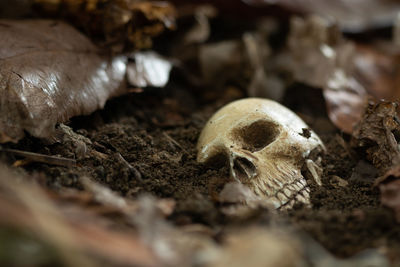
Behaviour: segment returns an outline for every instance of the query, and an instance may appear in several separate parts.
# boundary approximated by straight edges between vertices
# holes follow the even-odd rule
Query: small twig
[[[10,153],[15,155],[24,157],[30,160],[35,162],[39,162],[54,165],[56,165],[68,167],[72,167],[76,165],[76,160],[72,159],[55,156],[51,156],[37,153],[19,150],[13,149],[8,149],[0,147],[0,152],[3,152]]]
[[[142,176],[140,172],[125,159],[121,154],[117,152],[117,155],[120,160],[128,169],[132,171],[136,179],[137,178],[138,180],[142,180]]]
[[[183,148],[178,142],[165,132],[163,132],[163,134],[169,141],[180,149],[184,152],[186,153],[186,152]]]

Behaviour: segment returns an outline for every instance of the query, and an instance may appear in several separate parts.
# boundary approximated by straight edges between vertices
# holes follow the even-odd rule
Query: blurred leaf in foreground
[[[48,197],[47,192],[30,179],[30,181],[1,165],[0,170],[0,230],[13,229],[18,233],[25,233],[25,235],[13,234],[11,233],[7,236],[0,236],[0,242],[6,241],[5,238],[26,239],[26,245],[31,245],[31,250],[23,251],[20,244],[15,244],[23,256],[30,256],[37,261],[47,263],[62,262],[64,266],[97,266],[104,261],[114,266],[158,266],[156,258],[149,248],[140,241],[136,232],[131,229],[119,230],[111,229],[110,222],[103,218],[91,214],[78,206],[65,203],[61,204],[54,201]],[[14,265],[22,260],[15,261],[11,258],[7,258]],[[44,249],[50,254],[45,257],[41,254]],[[32,253],[32,249],[37,250],[37,253]],[[10,254],[18,251],[9,251]],[[8,245],[8,249],[14,249]],[[13,242],[21,242],[17,240]]]
[[[378,179],[376,183],[379,187],[381,194],[381,203],[385,206],[389,207],[394,211],[397,222],[400,222],[400,165],[396,165],[384,174],[385,175]]]

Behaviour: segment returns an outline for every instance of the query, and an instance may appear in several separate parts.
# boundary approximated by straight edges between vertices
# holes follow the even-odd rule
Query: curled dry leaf
[[[374,28],[383,27],[391,25],[400,10],[400,2],[393,0],[365,0],[361,1],[357,0],[340,0],[330,1],[308,0],[244,0],[242,1],[254,5],[259,5],[274,4],[286,7],[296,12],[311,14],[317,14],[327,18],[334,18],[339,23],[340,27],[346,31],[354,32],[358,32]]]
[[[0,25],[0,77],[0,143],[11,141],[15,142],[22,138],[25,130],[35,137],[46,138],[52,137],[56,123],[65,121],[73,116],[89,114],[97,109],[102,108],[109,97],[124,93],[123,83],[126,70],[126,57],[116,57],[109,61],[100,55],[98,49],[86,38],[71,27],[63,23],[43,20],[29,21],[23,21],[1,20]]]
[[[353,136],[352,145],[355,147],[365,149],[367,157],[382,174],[393,166],[400,163],[400,151],[398,142],[400,135],[400,122],[397,111],[398,105],[392,102],[382,102],[378,103],[370,102],[361,121],[356,127]]]
[[[57,123],[63,122],[74,116],[89,114],[98,109],[102,108],[109,98],[126,93],[125,79],[126,73],[131,85],[145,87],[149,86],[158,87],[164,86],[168,81],[172,63],[153,52],[141,53],[134,53],[135,63],[129,62],[126,56],[116,56],[110,59],[102,55],[100,50],[95,46],[84,36],[66,24],[59,22],[45,20],[23,21],[1,20],[0,28],[0,61],[0,143],[9,142],[16,142],[24,136],[24,130],[35,137],[44,138],[56,138],[54,127]]]
[[[105,41],[108,46],[112,46],[116,51],[146,48],[152,47],[152,38],[160,34],[166,29],[175,29],[175,9],[171,4],[165,1],[103,0],[57,0],[53,1],[43,0],[33,0],[37,9],[52,17],[58,18],[62,16],[66,17],[72,23],[82,29],[90,36]]]

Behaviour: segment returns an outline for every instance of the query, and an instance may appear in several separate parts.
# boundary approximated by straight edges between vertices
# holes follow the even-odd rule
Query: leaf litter
[[[95,1],[95,10],[75,1],[55,2],[57,7],[67,4],[79,8],[64,18],[88,34],[97,45],[104,47],[104,40],[113,40],[106,50],[99,48],[70,27],[71,36],[78,33],[89,48],[80,58],[84,60],[87,53],[108,65],[119,57],[127,68],[121,75],[121,84],[135,87],[121,89],[118,93],[132,93],[108,101],[104,110],[97,111],[113,93],[90,111],[73,115],[92,114],[67,121],[72,115],[54,119],[49,128],[52,134],[43,136],[25,126],[12,122],[14,115],[4,121],[23,130],[13,136],[15,144],[5,143],[0,159],[10,165],[18,160],[10,151],[29,151],[51,157],[74,159],[76,165],[68,167],[32,162],[10,170],[5,166],[0,173],[1,228],[10,233],[2,242],[16,244],[16,250],[32,258],[31,264],[62,263],[66,265],[155,266],[199,266],[251,265],[290,266],[300,262],[306,266],[389,266],[399,262],[398,188],[396,171],[398,150],[396,105],[391,102],[367,102],[369,93],[376,98],[386,97],[391,100],[396,98],[395,80],[396,50],[382,52],[381,47],[395,48],[393,42],[360,45],[360,41],[342,36],[341,27],[322,17],[293,18],[287,22],[286,37],[274,42],[276,36],[286,31],[274,18],[258,21],[236,31],[234,38],[216,26],[215,20],[226,24],[223,7],[217,13],[192,7],[176,9],[192,19],[189,27],[176,35],[188,36],[185,41],[164,36],[176,48],[170,54],[163,49],[164,58],[153,51],[139,51],[132,54],[132,50],[149,45],[145,35],[142,43],[126,43],[125,35],[94,34],[84,30],[85,20],[73,20],[83,14],[91,18],[97,9],[104,20],[100,3],[108,3],[115,7],[118,1]],[[311,193],[312,208],[299,205],[284,213],[279,213],[253,199],[252,205],[243,206],[243,199],[254,198],[245,187],[231,183],[227,169],[209,169],[195,162],[195,146],[198,135],[209,116],[221,105],[247,95],[264,95],[282,101],[300,115],[324,139],[328,152],[323,161],[322,186],[313,185]],[[33,244],[39,253],[31,254],[19,249],[18,244]],[[162,14],[150,4],[138,13]],[[47,21],[46,27],[69,27],[61,22]],[[11,141],[9,130],[2,127],[4,141]],[[179,72],[169,80],[172,61]],[[74,52],[76,43],[59,45],[56,41],[54,50],[69,45]],[[15,53],[18,57],[23,49],[38,49],[21,45]],[[163,90],[135,89],[159,85]],[[3,257],[13,264],[19,261],[11,255]],[[40,34],[35,40],[48,51]],[[31,65],[32,71],[42,70],[41,64]],[[130,23],[137,19],[129,10]],[[352,137],[342,134],[340,130],[352,133]],[[199,31],[199,38],[194,38],[193,31]],[[143,77],[139,72],[149,66]],[[48,10],[56,18],[62,15]],[[30,134],[22,138],[25,129]],[[383,209],[380,203],[392,209]],[[339,129],[332,126],[330,118]],[[161,66],[155,73],[154,66]],[[220,49],[227,46],[235,49]],[[196,29],[192,25],[203,25]]]
[[[84,31],[89,36],[94,39],[99,43],[105,45],[114,52],[129,51],[140,49],[152,48],[152,39],[166,30],[173,30],[175,27],[175,7],[166,1],[158,1],[106,0],[85,1],[73,0],[58,0],[54,1],[40,0],[33,0],[33,6],[39,13],[57,19],[64,18],[71,23]]]

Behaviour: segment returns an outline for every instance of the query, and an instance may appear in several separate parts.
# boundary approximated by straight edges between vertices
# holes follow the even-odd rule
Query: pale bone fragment
[[[343,187],[347,187],[349,183],[344,179],[338,176],[334,175],[330,177],[330,183],[335,186]]]
[[[289,208],[298,201],[309,205],[309,190],[306,181],[301,172],[301,168],[312,151],[316,149],[324,151],[324,145],[317,135],[294,113],[285,107],[271,100],[258,98],[248,98],[233,102],[223,107],[212,116],[204,128],[199,138],[197,146],[198,152],[197,159],[198,163],[216,163],[223,159],[229,161],[230,174],[233,179],[246,185],[259,197],[265,198],[277,208]]]
[[[316,182],[320,187],[322,184],[321,178],[323,171],[323,170],[317,163],[310,159],[306,159],[306,166],[309,171]]]

